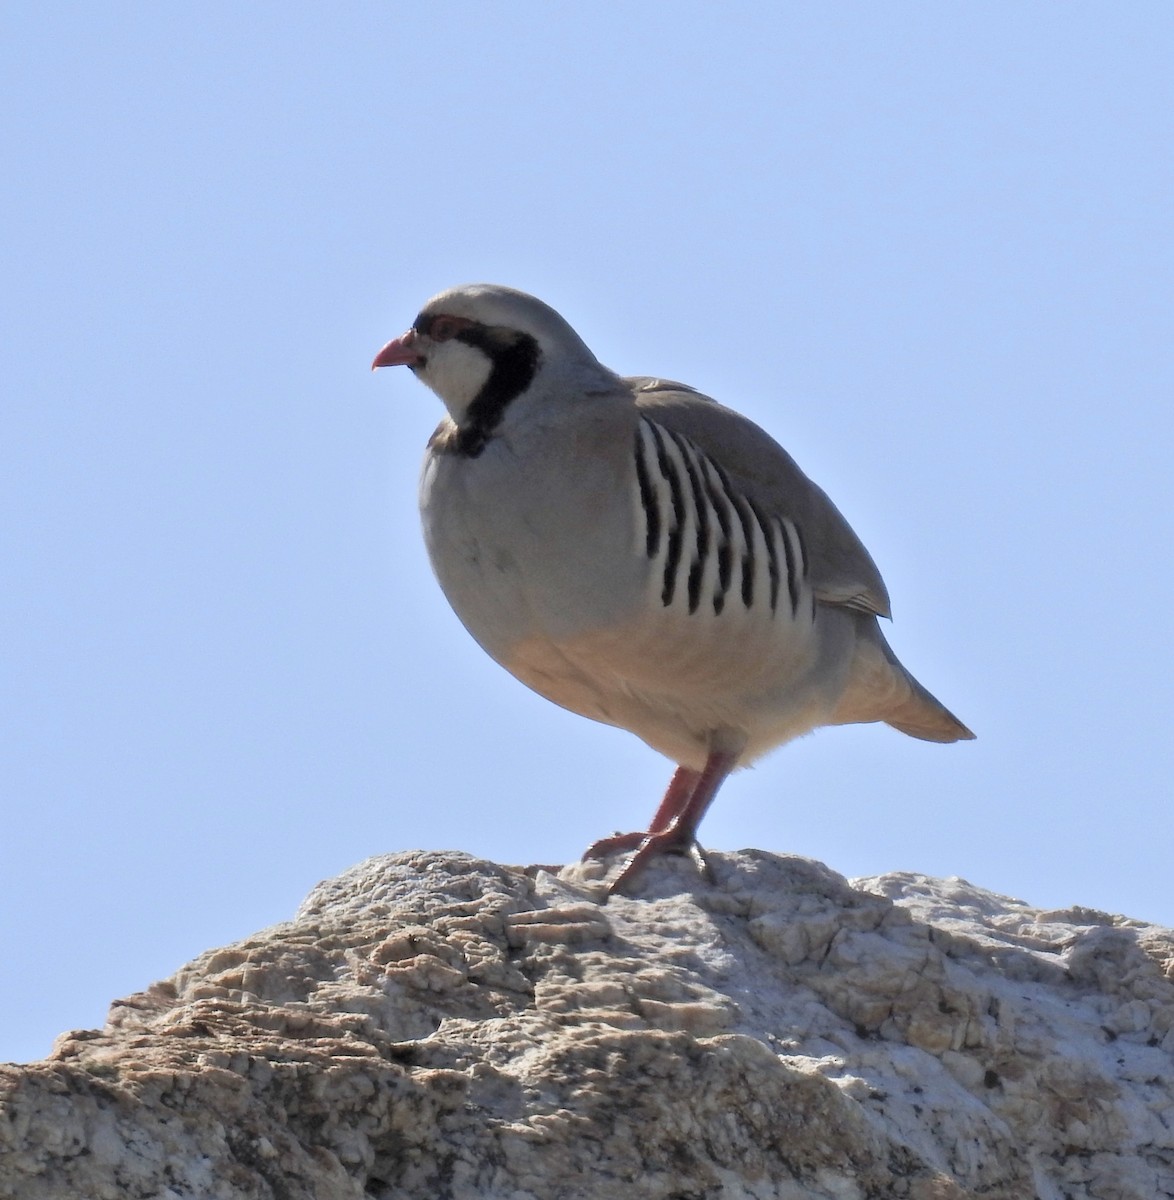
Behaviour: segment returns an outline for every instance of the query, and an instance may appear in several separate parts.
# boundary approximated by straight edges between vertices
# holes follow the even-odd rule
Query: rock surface
[[[907,1196],[911,1200],[1150,1200],[1174,1195],[1174,932],[1083,909],[1044,913],[962,882],[901,874],[848,882],[809,860],[745,852],[712,856],[712,883],[680,859],[653,864],[640,897],[603,900],[600,867],[516,870],[450,852],[376,857],[313,890],[294,920],[199,958],[171,978],[114,1005],[104,1030],[65,1034],[45,1062],[0,1069],[0,1196],[17,1200],[204,1198],[211,1200],[619,1200],[860,1200]]]

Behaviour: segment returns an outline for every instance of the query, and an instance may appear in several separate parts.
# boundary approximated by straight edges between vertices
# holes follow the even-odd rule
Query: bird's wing
[[[802,472],[792,458],[766,433],[747,418],[683,384],[647,377],[626,378],[640,414],[686,439],[722,469],[751,502],[770,515],[791,520],[800,531],[808,555],[810,581],[817,598],[823,602],[885,617],[891,616],[888,591],[874,562],[855,532],[824,492]]]

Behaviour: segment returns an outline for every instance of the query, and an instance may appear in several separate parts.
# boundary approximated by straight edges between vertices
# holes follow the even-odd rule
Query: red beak
[[[414,330],[409,330],[401,336],[388,342],[377,354],[372,363],[372,370],[393,365],[417,365],[423,361],[423,356],[416,350],[415,345],[417,336]]]

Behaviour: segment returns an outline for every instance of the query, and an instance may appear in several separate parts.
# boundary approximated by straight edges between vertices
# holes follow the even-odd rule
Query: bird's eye
[[[433,341],[445,341],[450,339],[458,333],[464,323],[458,318],[446,315],[438,315],[430,322],[427,332]]]

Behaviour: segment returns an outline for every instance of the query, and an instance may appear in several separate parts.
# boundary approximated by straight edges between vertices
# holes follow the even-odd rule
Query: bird
[[[777,442],[751,420],[689,386],[656,377],[622,377],[605,366],[555,308],[524,292],[492,283],[447,289],[427,301],[408,330],[379,349],[371,369],[403,365],[436,394],[447,411],[426,446],[418,499],[426,548],[442,591],[468,632],[493,659],[534,691],[575,714],[630,731],[677,766],[647,830],[599,839],[583,859],[632,853],[608,890],[629,891],[655,855],[698,853],[697,828],[726,777],[784,743],[824,726],[880,721],[918,740],[947,743],[974,738],[973,733],[906,670],[888,644],[878,620],[891,617],[888,592],[872,557],[834,504]]]

